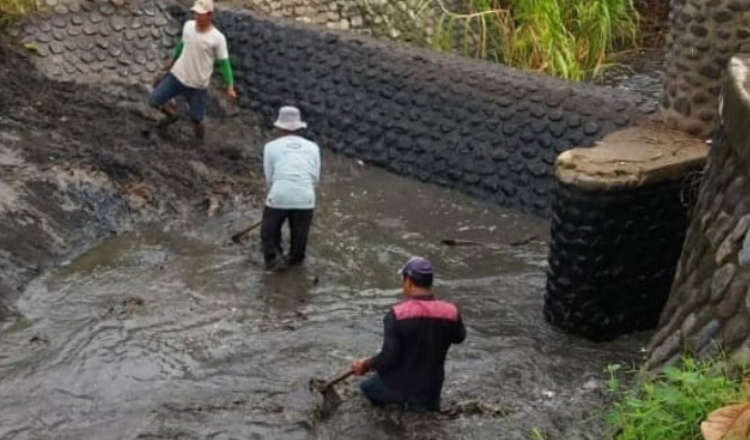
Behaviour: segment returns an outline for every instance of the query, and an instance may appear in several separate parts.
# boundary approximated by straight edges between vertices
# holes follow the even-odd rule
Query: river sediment
[[[547,246],[547,221],[482,203],[456,191],[415,182],[331,154],[324,157],[324,176],[308,262],[299,270],[269,275],[262,270],[256,235],[243,246],[229,244],[229,234],[258,218],[262,191],[257,153],[267,133],[254,114],[211,101],[208,140],[196,145],[184,120],[162,137],[153,133],[154,114],[145,104],[145,89],[107,85],[96,87],[49,81],[36,75],[21,56],[3,51],[0,66],[0,163],[2,282],[5,302],[16,311],[1,324],[0,342],[0,439],[366,438],[526,438],[534,428],[552,438],[600,438],[602,404],[607,401],[604,368],[611,363],[636,363],[645,339],[638,335],[607,344],[594,344],[558,332],[544,323],[542,312]],[[312,418],[305,389],[309,377],[329,377],[356,357],[371,354],[379,348],[383,313],[398,299],[396,268],[414,253],[432,258],[438,269],[437,292],[461,306],[470,333],[465,344],[454,347],[449,356],[443,415],[423,416],[370,408],[358,394],[354,379],[339,387],[345,403],[327,420]],[[490,244],[452,248],[440,244],[446,237]]]

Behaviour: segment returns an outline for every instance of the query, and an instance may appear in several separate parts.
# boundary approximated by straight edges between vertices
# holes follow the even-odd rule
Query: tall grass
[[[437,6],[440,10],[440,19],[433,37],[433,45],[440,50],[453,50],[457,48],[466,55],[500,62],[528,70],[539,71],[572,80],[584,80],[597,76],[606,64],[607,56],[620,48],[633,48],[637,46],[638,15],[631,0],[457,0],[465,13],[454,12],[446,6],[446,0],[422,0],[421,9]]]
[[[28,13],[38,10],[40,6],[39,0],[0,0],[0,30],[3,30]]]

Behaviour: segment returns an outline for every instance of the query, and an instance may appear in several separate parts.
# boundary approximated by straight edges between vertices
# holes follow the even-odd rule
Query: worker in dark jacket
[[[358,360],[351,365],[355,375],[363,375],[369,371],[375,371],[374,375],[361,382],[360,389],[373,405],[398,404],[406,409],[439,411],[441,391],[444,379],[444,365],[447,353],[451,345],[463,342],[466,333],[459,310],[454,304],[436,299],[431,290],[433,282],[433,267],[429,261],[420,257],[414,257],[407,262],[401,271],[403,292],[407,299],[391,308],[384,318],[384,341],[381,351],[375,356]]]

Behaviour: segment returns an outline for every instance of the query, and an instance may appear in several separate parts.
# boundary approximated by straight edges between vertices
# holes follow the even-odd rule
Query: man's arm
[[[234,86],[234,79],[233,70],[229,58],[224,59],[218,59],[218,65],[227,86]]]
[[[267,143],[263,149],[263,166],[264,170],[265,182],[267,189],[271,189],[270,188],[272,184],[273,170],[273,164],[270,155],[270,150]]]
[[[182,52],[184,47],[184,40],[180,40],[173,50],[173,58],[167,63],[163,67],[160,71],[158,71],[153,83],[154,88],[164,77],[168,73],[169,73]]]
[[[367,365],[369,370],[381,371],[385,371],[397,364],[399,355],[399,341],[396,329],[396,320],[393,312],[391,309],[384,318],[384,338],[383,345],[380,352],[368,360]]]
[[[188,34],[189,30],[188,30],[190,22],[188,20],[183,26],[181,38],[176,45],[173,50],[173,57],[169,62],[164,68],[164,72],[170,71],[175,62],[176,62],[182,53],[184,49],[184,43]]]
[[[232,99],[236,97],[236,93],[234,89],[234,78],[233,71],[229,57],[228,46],[225,38],[222,34],[215,54],[217,63],[224,79],[227,89],[227,95]]]
[[[459,313],[457,321],[454,325],[454,333],[453,338],[451,342],[458,344],[462,343],[465,339],[466,333],[465,325],[463,324],[461,315]]]
[[[173,56],[172,63],[173,65],[182,53],[184,48],[184,40],[181,39],[175,47],[173,51]]]
[[[321,168],[321,163],[319,147],[316,145],[315,155],[314,160],[314,172],[313,177],[314,185],[317,186],[319,182],[320,178]]]

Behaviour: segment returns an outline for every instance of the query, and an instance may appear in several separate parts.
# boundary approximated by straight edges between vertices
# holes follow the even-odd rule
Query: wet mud
[[[302,268],[269,274],[262,269],[257,230],[241,245],[232,244],[228,237],[259,217],[258,147],[265,133],[252,114],[234,111],[213,100],[206,144],[193,145],[187,124],[178,125],[165,137],[152,136],[153,115],[142,103],[143,90],[111,88],[98,89],[48,82],[32,74],[24,78],[15,73],[26,66],[24,60],[4,52],[0,61],[1,184],[20,194],[0,214],[2,224],[18,224],[13,208],[24,204],[55,212],[65,191],[51,179],[66,170],[100,178],[101,206],[115,206],[104,229],[91,227],[93,208],[70,220],[70,235],[53,248],[41,243],[31,257],[46,255],[46,264],[4,275],[0,286],[12,287],[16,314],[0,323],[0,439],[449,439],[526,439],[535,428],[550,439],[602,438],[601,412],[607,400],[604,369],[608,364],[639,362],[646,337],[637,335],[606,344],[589,343],[549,328],[542,316],[549,222],[485,204],[457,192],[416,182],[327,153],[307,263]],[[382,315],[399,297],[397,268],[415,253],[432,259],[438,271],[437,294],[460,305],[468,328],[467,341],[449,352],[442,414],[422,415],[369,407],[359,395],[354,377],[336,386],[343,403],[326,418],[317,417],[309,379],[332,377],[355,358],[376,352],[382,339]],[[0,237],[2,250],[30,240],[47,226],[19,227]],[[445,246],[445,239],[490,243],[476,246]],[[30,191],[36,182],[47,182],[46,191]],[[7,266],[21,269],[27,262],[18,260]]]
[[[147,89],[109,85],[98,88],[47,80],[39,75],[23,56],[0,41],[0,225],[0,304],[0,318],[9,313],[9,304],[29,280],[54,264],[67,253],[81,251],[94,240],[129,229],[138,222],[150,219],[180,222],[197,213],[204,217],[208,207],[217,216],[228,210],[255,209],[260,203],[259,195],[263,186],[258,173],[258,156],[247,153],[248,147],[258,144],[262,135],[254,115],[240,112],[214,98],[210,99],[211,119],[207,142],[197,145],[192,139],[189,124],[181,120],[163,136],[157,136],[153,129],[156,115],[146,104]]]

